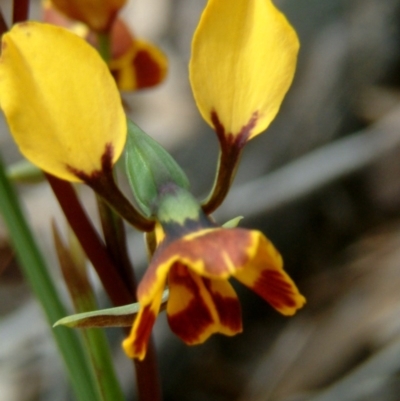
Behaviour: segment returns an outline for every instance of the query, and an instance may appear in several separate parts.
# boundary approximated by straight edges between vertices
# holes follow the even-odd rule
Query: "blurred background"
[[[216,335],[201,346],[187,347],[171,333],[163,315],[157,321],[155,332],[165,401],[400,401],[400,21],[400,0],[274,0],[297,31],[302,44],[295,79],[278,116],[265,134],[257,137],[247,145],[232,191],[214,217],[221,223],[239,215],[244,216],[240,226],[262,230],[282,253],[286,267],[307,299],[307,304],[294,318],[283,317],[247,289],[234,283],[242,303],[244,333],[233,338]],[[169,58],[169,72],[165,83],[155,89],[123,95],[130,117],[148,133],[169,149],[188,174],[196,197],[203,198],[212,185],[218,152],[218,144],[214,133],[201,119],[191,95],[187,71],[191,38],[206,0],[130,0],[121,14],[135,34],[158,44]],[[0,221],[0,399],[6,401],[62,401],[73,400],[62,365],[39,307],[33,299],[16,263],[3,226]],[[62,216],[47,184],[18,186],[26,211],[67,305],[69,301],[61,279],[50,234],[50,219],[54,217],[64,225]],[[122,334],[119,329],[106,329],[114,350],[115,366],[129,401],[135,399],[135,386],[131,365],[120,349]],[[2,119],[0,133],[1,154],[8,164],[21,159]],[[146,264],[141,235],[130,229],[129,236],[132,258],[141,275]],[[92,194],[82,187],[82,196],[90,214],[97,220]],[[41,19],[40,2],[32,2],[31,19]],[[107,306],[107,300],[93,274],[102,306]],[[0,0],[0,8],[9,16],[11,1]]]

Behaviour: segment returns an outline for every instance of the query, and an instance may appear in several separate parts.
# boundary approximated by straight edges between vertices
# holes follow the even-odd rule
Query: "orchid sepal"
[[[164,186],[172,185],[187,189],[189,188],[189,182],[187,177],[183,171],[172,157],[164,148],[132,122],[128,119],[128,136],[125,154],[125,164],[130,186],[134,195],[135,200],[146,215],[151,216],[157,206],[159,196],[162,191]]]
[[[109,72],[107,66],[95,50],[81,38],[63,28],[35,22],[25,22],[14,26],[2,39],[2,53],[0,61],[0,105],[4,113],[11,132],[22,154],[34,164],[46,172],[65,180],[75,182],[82,182],[83,175],[88,177],[101,174],[105,161],[112,166],[117,160],[122,152],[126,138],[126,119],[118,89]]]
[[[60,325],[72,328],[90,328],[113,327],[130,327],[132,324],[140,308],[140,306],[138,302],[118,307],[116,307],[81,313],[70,315],[63,318],[54,323],[53,327],[60,326]],[[164,304],[168,301],[169,291],[165,290],[162,297],[162,303]]]

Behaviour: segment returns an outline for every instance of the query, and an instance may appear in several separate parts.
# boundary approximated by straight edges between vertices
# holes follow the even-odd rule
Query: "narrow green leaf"
[[[87,276],[86,265],[86,260],[79,244],[70,237],[73,248],[66,246],[63,241],[55,223],[53,222],[52,226],[55,245],[64,279],[73,302],[76,311],[81,312],[89,311],[97,308],[95,295]],[[97,379],[97,383],[103,401],[124,401],[124,396],[116,376],[113,366],[112,359],[108,343],[103,330],[97,329],[88,329],[82,333],[87,351],[91,360],[93,369]]]
[[[7,169],[7,177],[12,181],[20,183],[34,184],[35,183],[43,182],[45,178],[43,172],[37,167],[27,160],[25,159],[11,165]]]
[[[134,319],[140,308],[139,303],[134,303],[128,305],[106,309],[82,313],[77,314],[65,317],[57,321],[53,327],[61,325],[69,327],[78,328],[103,327],[128,327],[132,325]],[[168,298],[169,291],[165,289],[162,299],[162,303],[165,304]]]
[[[240,222],[243,218],[243,216],[238,216],[226,222],[222,225],[222,227],[227,228],[236,228],[239,224]]]
[[[1,158],[0,161],[0,209],[23,272],[43,310],[50,326],[56,321],[67,314],[61,302],[54,285],[48,273],[47,267],[24,217],[14,190],[6,176]],[[88,363],[85,352],[75,333],[65,328],[57,330],[51,330],[62,356],[76,396],[79,401],[100,401],[99,393],[95,384],[93,375]]]

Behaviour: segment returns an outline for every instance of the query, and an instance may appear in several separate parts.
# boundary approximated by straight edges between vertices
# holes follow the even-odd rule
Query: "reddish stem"
[[[202,204],[203,211],[208,215],[215,211],[221,205],[228,193],[234,179],[243,149],[249,138],[258,118],[258,111],[254,112],[248,122],[243,126],[239,132],[234,134],[227,132],[218,115],[216,111],[212,111],[211,115],[211,119],[220,144],[220,153],[216,176],[213,187],[207,199]]]
[[[14,0],[13,5],[13,19],[12,17],[13,24],[21,22],[28,20],[29,12],[29,0]]]
[[[95,229],[86,215],[71,184],[46,173],[47,179],[71,227],[78,239],[88,258],[93,265],[107,293],[114,304],[119,306],[128,304],[134,302],[132,295],[127,290],[125,285],[118,274],[116,269],[103,243]]]
[[[8,31],[8,27],[6,22],[4,18],[4,16],[1,10],[0,11],[0,35],[2,35],[6,32]]]
[[[140,401],[161,401],[162,399],[161,389],[156,352],[153,340],[150,338],[148,345],[145,359],[141,361],[135,359],[134,361],[137,374],[136,375],[139,398]]]
[[[119,276],[121,277],[129,291],[134,296],[134,302],[136,302],[136,280],[135,280],[133,267],[128,254],[128,250],[126,244],[126,234],[123,221],[119,215],[114,212],[102,198],[98,196],[97,199],[98,210],[103,231],[103,235],[107,249],[118,271]]]
[[[87,216],[71,184],[46,173],[45,174],[60,205],[70,225],[82,246],[87,256],[95,268],[105,289],[115,306],[128,304],[134,302],[134,297],[128,290],[125,284],[121,279],[102,241]],[[148,346],[146,357],[143,361],[134,360],[138,390],[140,401],[157,401],[161,400],[161,388],[155,350],[153,342],[150,340]]]
[[[205,214],[209,215],[219,207],[227,196],[236,173],[242,151],[242,147],[236,147],[235,144],[230,148],[225,148],[221,147],[217,172],[213,188],[208,198],[203,203],[202,208]]]

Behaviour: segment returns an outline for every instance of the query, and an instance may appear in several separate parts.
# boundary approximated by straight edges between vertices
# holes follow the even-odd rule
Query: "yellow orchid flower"
[[[143,359],[146,353],[147,343],[160,308],[163,292],[167,283],[169,290],[169,298],[167,302],[167,313],[169,324],[173,332],[189,345],[201,343],[214,333],[219,333],[231,336],[242,331],[240,303],[232,286],[227,280],[232,277],[251,289],[284,315],[292,315],[305,304],[305,299],[299,292],[296,286],[284,270],[281,256],[261,232],[237,228],[218,228],[201,212],[199,207],[188,205],[188,193],[175,189],[170,201],[172,208],[179,208],[177,216],[160,222],[166,235],[154,254],[150,264],[138,288],[138,298],[140,309],[128,338],[124,340],[123,347],[128,357]],[[193,217],[184,218],[186,210]]]
[[[167,314],[171,329],[187,344],[201,343],[214,333],[233,335],[241,331],[240,305],[234,290],[226,279],[233,277],[250,288],[285,315],[291,315],[304,305],[305,299],[283,269],[282,258],[262,233],[238,228],[226,229],[216,227],[206,216],[218,207],[228,192],[242,149],[246,142],[266,129],[275,116],[293,78],[299,44],[295,31],[270,0],[209,0],[194,35],[189,69],[192,88],[197,105],[204,119],[216,130],[221,146],[220,166],[212,194],[203,206],[204,214],[194,200],[190,200],[187,193],[181,198],[182,191],[174,189],[170,201],[166,195],[168,188],[160,190],[169,202],[168,212],[163,211],[164,200],[160,200],[156,214],[166,236],[155,252],[138,290],[140,309],[129,336],[122,344],[127,356],[143,359],[152,328],[159,311],[164,287],[168,285],[170,294],[167,303]]]
[[[221,141],[239,142],[241,146],[247,141],[266,129],[277,113],[284,97],[293,79],[299,45],[297,35],[284,16],[276,9],[271,0],[209,0],[194,35],[192,45],[192,54],[189,68],[191,85],[197,105],[205,121],[215,129]]]
[[[132,39],[131,46],[124,54],[117,58],[110,61],[109,66],[111,72],[120,90],[125,91],[132,91],[152,87],[163,81],[166,75],[167,69],[167,60],[165,56],[158,47],[146,41],[138,39]]]
[[[60,11],[70,18],[85,23],[91,30],[98,32],[105,32],[109,31],[114,20],[118,12],[125,4],[127,0],[51,0],[54,6]]]
[[[110,169],[122,152],[126,137],[126,120],[117,87],[105,64],[96,51],[82,39],[65,29],[50,25],[33,22],[26,22],[13,27],[11,31],[3,36],[0,64],[0,105],[8,122],[9,128],[23,155],[33,163],[45,171],[62,179],[78,182],[98,175],[105,169]]]
[[[124,351],[131,357],[143,359],[153,324],[159,311],[164,287],[168,284],[170,291],[167,313],[171,329],[188,344],[198,344],[214,333],[233,335],[242,330],[239,301],[234,290],[227,280],[232,277],[249,287],[284,315],[293,315],[306,301],[284,270],[280,255],[261,232],[236,228],[219,228],[207,216],[221,203],[227,192],[243,145],[266,128],[275,116],[293,77],[298,47],[297,35],[270,0],[209,0],[194,37],[190,67],[191,84],[201,115],[216,129],[224,154],[214,196],[203,210],[193,197],[165,173],[174,168],[169,161],[166,170],[157,174],[140,159],[137,164],[142,176],[148,171],[155,181],[154,192],[144,180],[137,183],[137,193],[141,194],[150,218],[161,223],[165,237],[156,250],[138,290],[140,309],[129,336],[123,343]],[[62,28],[31,22],[15,26],[2,40],[3,49],[0,61],[0,104],[13,135],[22,153],[32,162],[47,172],[65,180],[92,182],[92,186],[103,183],[99,179],[106,170],[109,178],[112,165],[119,157],[124,147],[127,129],[126,121],[117,87],[105,64],[95,50],[78,37]],[[143,225],[149,232],[154,226],[154,221],[145,219]],[[144,45],[144,54],[156,58]],[[96,30],[111,29],[109,23]],[[133,60],[141,53],[135,48]],[[140,76],[130,81],[138,85]],[[110,0],[109,4],[124,3]],[[70,2],[72,9],[78,3]],[[115,187],[105,187],[106,192]],[[233,144],[234,151],[227,150]]]

